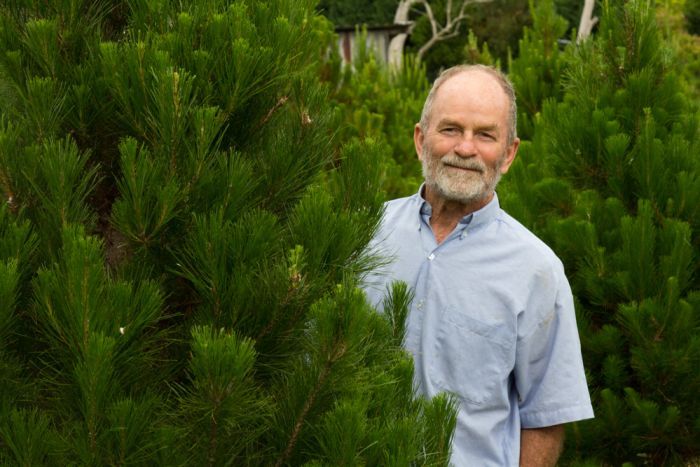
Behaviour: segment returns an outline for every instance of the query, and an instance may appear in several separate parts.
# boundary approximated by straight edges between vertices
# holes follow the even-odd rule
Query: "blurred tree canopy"
[[[395,286],[384,316],[369,307],[354,281],[377,261],[364,253],[380,218],[382,201],[378,164],[384,149],[371,141],[339,144],[328,86],[317,78],[333,38],[329,22],[314,12],[315,0],[209,0],[200,2],[108,0],[19,0],[0,3],[0,465],[150,466],[447,465],[455,417],[451,398],[417,399],[412,387],[413,362],[400,346],[409,291]]]
[[[523,27],[531,25],[527,0],[495,0],[488,3],[476,3],[468,7],[469,18],[458,36],[438,43],[429,50],[424,59],[429,78],[436,75],[441,68],[464,62],[467,54],[469,30],[473,31],[480,47],[487,42],[494,57],[506,64],[509,50],[517,54],[518,41],[522,34]],[[337,26],[344,26],[365,24],[370,26],[392,24],[399,0],[321,0],[316,9]],[[422,10],[416,9],[410,17],[416,23],[407,43],[407,52],[416,52],[431,36],[430,25]],[[439,21],[444,17],[444,0],[434,0],[429,3]]]
[[[470,15],[463,33],[456,37],[436,44],[425,57],[426,68],[430,77],[436,76],[440,70],[465,61],[468,44],[468,30],[472,30],[480,47],[486,42],[492,55],[502,63],[506,63],[509,51],[517,54],[518,43],[524,27],[531,25],[531,21],[527,0],[496,0],[492,2],[481,4],[474,4],[469,7]],[[430,25],[426,17],[416,18],[416,25],[410,37],[408,51],[417,50],[430,36]],[[435,13],[438,17],[444,15],[443,8],[443,0],[432,2]]]
[[[365,24],[370,26],[392,24],[398,0],[322,0],[318,3],[317,10],[331,21],[338,26],[347,26]]]
[[[528,0],[496,0],[486,3],[476,3],[468,7],[469,17],[459,36],[436,43],[425,56],[424,60],[429,78],[435,77],[440,70],[459,63],[469,62],[469,50],[473,48],[469,41],[469,31],[473,32],[479,48],[488,42],[488,48],[494,59],[507,67],[508,57],[518,55],[519,40],[522,36],[523,28],[532,26],[532,21],[529,11]],[[317,10],[337,26],[366,25],[372,26],[392,24],[399,0],[322,0],[318,3]],[[428,19],[420,8],[412,12],[411,18],[416,24],[408,40],[406,50],[410,53],[414,53],[431,38],[431,29]],[[568,22],[565,38],[578,26],[583,3],[579,0],[555,0],[554,5],[557,13]],[[431,0],[430,5],[437,18],[444,17],[445,0]],[[594,14],[599,16],[598,5]]]

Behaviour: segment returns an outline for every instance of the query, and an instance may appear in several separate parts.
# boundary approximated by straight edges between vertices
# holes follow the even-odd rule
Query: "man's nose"
[[[475,147],[473,136],[468,134],[463,134],[460,138],[454,148],[454,153],[461,157],[473,157],[476,153],[476,145]]]

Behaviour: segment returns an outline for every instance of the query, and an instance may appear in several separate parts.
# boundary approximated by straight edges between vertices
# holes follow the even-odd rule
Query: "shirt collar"
[[[500,206],[497,193],[495,192],[491,201],[485,206],[478,210],[463,217],[458,224],[469,225],[470,229],[486,225],[496,218],[497,215],[500,210]],[[432,207],[425,199],[423,196],[425,182],[420,187],[417,194],[415,195],[419,201],[419,216],[425,219],[429,219],[432,214]]]

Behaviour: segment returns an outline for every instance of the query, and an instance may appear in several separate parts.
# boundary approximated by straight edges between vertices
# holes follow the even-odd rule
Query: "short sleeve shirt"
[[[419,194],[387,202],[381,226],[371,248],[393,261],[366,278],[364,287],[370,301],[379,309],[388,287],[393,281],[404,281],[412,288],[414,296],[406,323],[405,347],[413,355],[415,364],[415,384],[420,393],[430,397],[444,391],[454,394],[458,401],[458,415],[451,462],[455,466],[504,466],[519,465],[520,429],[542,427],[591,418],[593,413],[583,367],[572,296],[561,262],[545,244],[500,208],[497,196],[485,207],[463,218],[453,232],[438,246],[429,224],[431,207]]]

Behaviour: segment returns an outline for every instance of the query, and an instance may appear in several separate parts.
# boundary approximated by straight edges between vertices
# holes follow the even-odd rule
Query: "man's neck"
[[[437,194],[429,187],[425,185],[424,194],[425,200],[430,204],[432,211],[430,223],[433,233],[438,244],[441,244],[454,229],[462,218],[486,206],[493,198],[493,192],[481,199],[471,203],[464,203],[457,201],[445,199]]]

